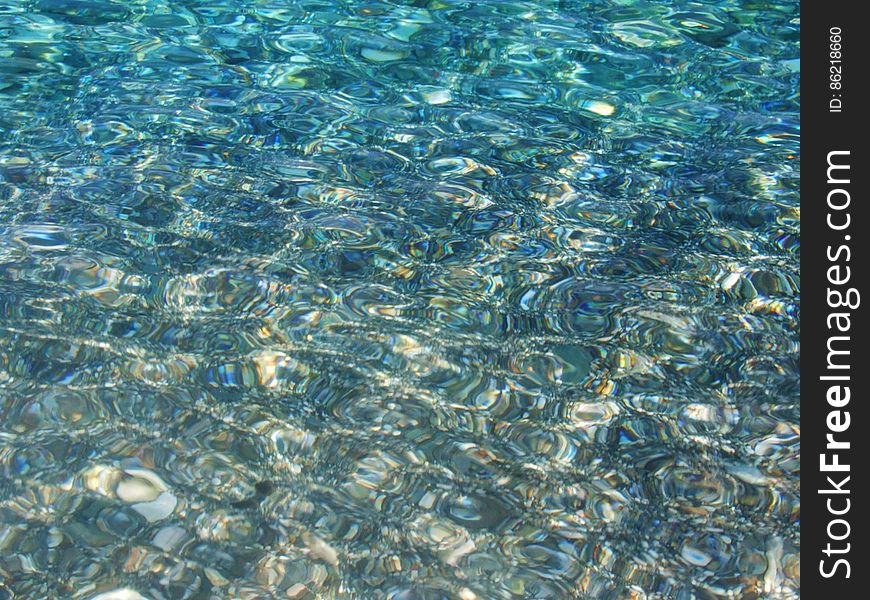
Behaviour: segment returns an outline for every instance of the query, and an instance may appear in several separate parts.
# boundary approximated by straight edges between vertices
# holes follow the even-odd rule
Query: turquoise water
[[[464,0],[254,2],[208,1],[0,0],[0,598],[196,599],[323,598],[382,599],[797,599],[799,583],[799,15],[797,2],[472,2]]]

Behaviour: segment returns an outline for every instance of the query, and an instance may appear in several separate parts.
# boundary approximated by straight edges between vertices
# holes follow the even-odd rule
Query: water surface
[[[0,1],[0,598],[201,599],[317,598],[394,599],[797,599],[799,583],[799,95],[799,3],[418,0],[413,2],[168,0]]]

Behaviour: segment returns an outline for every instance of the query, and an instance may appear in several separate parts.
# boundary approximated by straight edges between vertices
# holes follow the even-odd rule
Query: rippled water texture
[[[5,0],[0,12],[0,598],[167,599],[723,599],[796,598],[799,581],[799,202],[799,19],[797,3],[417,0],[413,2],[166,0]]]

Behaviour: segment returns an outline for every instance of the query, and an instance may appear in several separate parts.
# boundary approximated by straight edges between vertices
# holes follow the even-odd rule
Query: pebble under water
[[[787,599],[799,596],[799,4],[750,1],[470,1],[0,0],[0,598],[125,600],[200,599]]]

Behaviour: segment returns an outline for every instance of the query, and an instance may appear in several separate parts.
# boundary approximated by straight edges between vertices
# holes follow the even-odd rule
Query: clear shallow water
[[[608,598],[791,598],[799,587],[799,407],[798,3],[703,2],[134,2],[36,0],[0,6],[0,598]]]

